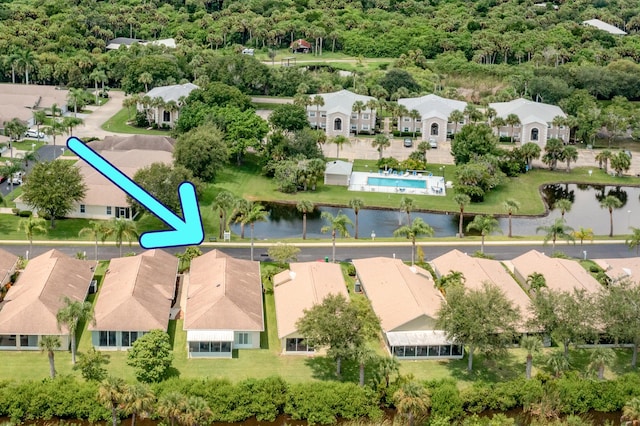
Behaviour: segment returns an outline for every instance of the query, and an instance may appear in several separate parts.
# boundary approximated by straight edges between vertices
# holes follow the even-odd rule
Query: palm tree
[[[590,363],[589,367],[593,370],[597,371],[598,379],[603,381],[604,377],[605,367],[615,361],[616,357],[615,352],[610,348],[606,348],[598,346],[592,350],[590,356]]]
[[[303,214],[303,229],[302,236],[303,240],[306,239],[307,216],[307,214],[313,211],[315,207],[311,201],[304,199],[302,199],[297,202],[296,206],[297,210]]]
[[[463,219],[465,207],[472,201],[469,196],[465,194],[460,193],[456,193],[453,198],[454,203],[458,205],[460,213],[459,219],[458,234],[459,238],[463,238],[464,235],[463,230]]]
[[[359,131],[359,125],[358,127],[361,112],[366,109],[365,103],[362,101],[355,101],[352,106],[352,112],[354,112],[357,114],[356,131],[356,135],[358,135]]]
[[[622,418],[627,421],[631,421],[634,426],[640,424],[640,397],[635,397],[627,402],[623,408],[623,414]]]
[[[78,104],[83,102],[86,92],[81,88],[70,88],[67,97],[67,99],[70,105],[73,105],[74,109],[74,117],[77,117],[77,112]]]
[[[512,214],[518,211],[520,206],[519,202],[513,199],[508,199],[503,202],[503,208],[508,214],[508,237],[511,238],[512,236]]]
[[[42,110],[34,110],[33,113],[33,119],[38,135],[40,135],[40,125],[42,125],[46,119],[46,111]]]
[[[135,426],[136,418],[145,416],[151,409],[155,401],[155,397],[148,385],[140,383],[137,383],[132,385],[126,385],[123,394],[123,404],[122,404],[124,411],[132,416],[131,422],[131,426]]]
[[[266,221],[268,213],[262,204],[250,202],[250,204],[245,217],[244,216],[243,222],[250,225],[250,234],[251,246],[250,250],[251,256],[251,261],[255,260],[254,259],[254,226],[256,222],[261,221]]]
[[[318,95],[314,96],[311,102],[311,105],[315,105],[316,107],[316,128],[320,130],[320,115],[319,111],[321,106],[324,106],[325,102],[324,103],[324,99],[321,95]]]
[[[384,149],[388,148],[391,144],[389,139],[386,135],[382,134],[377,134],[374,138],[372,142],[372,147],[373,147],[378,151],[379,155],[379,159],[382,159]]]
[[[514,129],[516,125],[520,125],[522,123],[517,115],[512,113],[508,115],[505,119],[505,124],[510,126],[511,128],[511,143],[515,142],[514,141]]]
[[[171,391],[161,396],[158,400],[156,407],[157,414],[169,421],[170,426],[174,426],[179,423],[186,410],[187,400],[185,396],[179,392],[175,391]]]
[[[97,262],[98,258],[98,240],[105,241],[110,231],[108,225],[104,222],[94,221],[90,221],[87,227],[81,229],[78,235],[81,237],[85,235],[89,235],[95,242],[94,254],[95,254],[94,258]]]
[[[553,205],[553,209],[556,210],[560,210],[561,214],[561,219],[564,220],[565,213],[570,211],[572,206],[572,202],[568,199],[562,198],[557,200],[556,200],[554,204]]]
[[[194,396],[189,396],[186,402],[185,412],[183,416],[183,424],[191,426],[207,425],[211,424],[213,413],[204,397]]]
[[[46,335],[41,337],[39,344],[42,351],[43,352],[47,351],[50,371],[50,377],[55,379],[56,371],[55,366],[54,351],[61,346],[61,342],[59,336],[51,335]]]
[[[406,213],[408,220],[407,224],[411,224],[411,219],[410,215],[413,210],[415,209],[416,205],[415,200],[409,197],[403,196],[400,201],[400,211]]]
[[[562,351],[556,351],[551,354],[547,360],[547,366],[551,369],[554,374],[556,378],[560,377],[562,373],[570,367],[569,361]]]
[[[36,66],[38,62],[33,52],[25,49],[18,52],[16,58],[16,64],[18,68],[24,71],[25,75],[25,84],[29,85],[29,74],[32,69]]]
[[[609,150],[602,150],[604,151],[600,151],[595,157],[595,161],[596,159],[599,163],[599,168],[603,168],[604,165],[604,170],[605,174],[608,173],[608,165],[610,160],[613,156],[612,152]]]
[[[435,287],[445,296],[447,289],[456,286],[461,286],[466,282],[466,278],[462,272],[458,271],[450,271],[448,274],[440,276],[435,282]]]
[[[423,219],[418,217],[414,219],[410,225],[406,225],[401,227],[394,232],[394,237],[403,236],[411,240],[412,244],[412,252],[411,257],[412,265],[415,264],[415,256],[416,238],[422,235],[425,235],[431,237],[434,233],[434,229],[428,224],[423,221]]]
[[[378,369],[376,375],[379,379],[383,379],[385,383],[385,389],[389,387],[391,375],[399,372],[400,364],[396,356],[380,356],[378,364]]]
[[[520,147],[520,151],[528,166],[528,170],[532,170],[532,161],[539,158],[542,150],[538,144],[531,142],[527,142]]]
[[[235,206],[233,212],[230,217],[234,217],[234,223],[240,223],[240,238],[244,240],[245,232],[245,224],[244,220],[248,213],[250,209],[251,205],[250,201],[242,198],[237,198]]]
[[[61,127],[65,130],[66,130],[69,136],[73,136],[73,128],[75,128],[82,124],[84,124],[84,120],[80,118],[67,116],[68,117],[64,117],[61,123]]]
[[[28,151],[23,154],[22,158],[24,161],[24,166],[26,169],[29,165],[29,162],[34,162],[34,163],[39,161],[40,157],[38,153],[34,151]]]
[[[147,86],[153,82],[153,77],[151,73],[147,72],[143,72],[138,78],[138,82],[144,84],[146,94],[149,90]]]
[[[358,197],[357,197],[350,199],[348,203],[349,207],[353,209],[355,217],[355,229],[354,238],[358,240],[359,218],[359,214],[360,210],[364,205],[365,204],[363,199]]]
[[[530,291],[538,292],[542,288],[546,287],[546,279],[542,273],[534,272],[527,276],[526,280],[526,284],[528,285]]]
[[[27,218],[21,219],[18,224],[18,231],[24,230],[25,234],[29,241],[29,252],[32,253],[32,249],[33,239],[34,233],[41,233],[46,234],[47,230],[46,221],[41,218],[34,218],[32,215]]]
[[[521,338],[520,346],[527,351],[526,364],[526,379],[529,380],[531,379],[532,366],[533,354],[539,352],[542,348],[542,342],[539,337],[535,336],[525,336]]]
[[[544,238],[544,245],[550,240],[552,241],[552,251],[555,251],[555,247],[556,241],[559,238],[566,240],[567,242],[571,241],[575,241],[573,234],[574,229],[565,224],[563,218],[557,218],[554,223],[548,226],[540,226],[536,228],[536,233],[543,230],[546,234]]]
[[[97,400],[111,411],[112,421],[112,426],[117,426],[119,418],[119,409],[124,399],[124,395],[126,388],[126,382],[121,378],[110,376],[101,383],[98,389]]]
[[[340,147],[345,144],[349,144],[350,142],[348,138],[342,135],[338,135],[333,138],[330,141],[336,145],[337,149],[337,151],[336,158],[339,159],[339,155]]]
[[[393,398],[399,414],[407,417],[409,426],[413,426],[416,417],[420,417],[426,414],[431,404],[430,398],[423,386],[414,381],[411,381],[406,383],[394,393]]]
[[[228,230],[229,220],[229,211],[237,204],[237,200],[234,194],[229,191],[221,191],[216,197],[213,206],[214,210],[217,208],[219,211],[219,238],[222,239],[223,237],[223,232]]]
[[[379,102],[377,99],[370,99],[365,105],[370,111],[370,132],[375,132],[374,111],[378,108]]]
[[[95,104],[98,105],[98,82],[102,83],[103,87],[105,82],[108,81],[105,71],[104,71],[100,69],[96,69],[90,74],[89,78],[94,81],[95,85]]]
[[[628,246],[629,250],[636,249],[636,254],[638,255],[639,254],[640,244],[640,228],[631,227],[632,233],[629,238],[626,239],[625,244]]]
[[[600,201],[600,207],[608,209],[610,217],[610,230],[609,237],[613,237],[613,208],[620,208],[623,204],[618,198],[612,195],[607,195],[604,199]]]
[[[408,116],[412,119],[413,137],[414,139],[416,135],[416,128],[417,120],[421,118],[422,117],[419,111],[415,109],[411,109],[413,110],[410,110]]]
[[[454,129],[453,134],[455,135],[457,132],[458,123],[463,120],[464,120],[465,117],[462,111],[457,110],[453,110],[450,114],[448,118],[448,121],[453,123],[454,125]]]
[[[106,230],[108,236],[113,235],[115,240],[116,246],[119,247],[119,254],[122,258],[122,244],[125,237],[129,243],[129,246],[131,246],[132,241],[138,238],[139,236],[135,222],[128,220],[120,218],[113,218],[109,223],[109,227],[107,232]]]
[[[499,221],[492,216],[484,215],[481,216],[479,215],[474,217],[473,221],[467,225],[467,231],[472,230],[476,230],[480,232],[481,238],[481,253],[484,253],[484,245],[485,237],[490,234],[494,232],[502,232],[499,227]]]
[[[570,166],[571,162],[576,162],[578,158],[578,152],[576,148],[572,146],[566,146],[564,149],[564,157],[567,164],[567,168],[566,171],[569,172],[571,171]]]
[[[76,364],[76,336],[79,323],[84,323],[88,321],[94,321],[93,310],[93,305],[89,302],[74,301],[65,296],[63,298],[64,306],[57,312],[56,317],[59,330],[64,325],[68,330],[71,341],[72,364]]]
[[[325,211],[321,213],[321,219],[327,222],[327,224],[321,228],[321,232],[324,233],[331,231],[332,243],[332,262],[335,262],[336,235],[338,232],[343,238],[351,236],[348,231],[347,226],[353,226],[353,223],[340,209],[335,216],[329,212]]]
[[[582,246],[584,239],[590,239],[593,243],[593,239],[594,235],[592,228],[586,228],[580,227],[578,231],[574,231],[574,238],[579,239]]]

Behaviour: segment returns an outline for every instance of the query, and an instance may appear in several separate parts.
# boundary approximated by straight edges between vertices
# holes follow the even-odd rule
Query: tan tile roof
[[[465,285],[467,288],[477,290],[482,288],[483,283],[487,282],[493,284],[502,290],[506,296],[520,311],[523,323],[530,319],[532,315],[530,309],[531,305],[531,301],[527,294],[513,278],[499,261],[471,257],[458,250],[453,250],[443,255],[432,260],[434,270],[438,276],[446,275],[453,271],[461,272],[465,278]]]
[[[8,280],[8,276],[14,272],[15,267],[18,260],[17,256],[2,249],[0,249],[0,286]]]
[[[155,329],[167,330],[171,306],[171,302],[174,296],[178,258],[162,250],[149,250],[137,256],[112,259],[110,263],[98,296],[94,311],[95,323],[88,326],[88,330],[131,331],[149,331]]]
[[[416,266],[410,267],[398,259],[378,257],[366,259],[357,259],[353,261],[360,281],[370,301],[375,312],[380,317],[382,329],[386,332],[392,331],[399,327],[423,316],[435,319],[443,299],[440,293],[435,287],[430,272]]]
[[[264,331],[262,296],[262,288],[259,262],[237,259],[229,256],[217,250],[213,250],[192,260],[189,275],[188,293],[185,310],[184,330],[226,330],[249,331]]]
[[[606,275],[614,281],[627,279],[640,285],[640,257],[632,257],[630,258],[597,259],[593,261],[601,267],[601,268],[605,270]]]
[[[55,103],[59,106],[63,106],[67,104],[67,98],[68,90],[61,90],[53,86],[30,84],[29,85],[4,83],[0,85],[0,124],[13,118],[19,118],[26,121],[33,116],[32,109],[37,106],[39,108],[49,108]]]
[[[168,136],[156,135],[129,135],[125,136],[119,135],[111,135],[104,138],[105,140],[90,142],[89,146],[96,151],[123,151],[136,150],[159,151],[173,152],[174,147],[176,140]]]
[[[307,262],[303,263],[290,263],[290,269],[275,275],[273,279],[277,326],[279,339],[296,333],[296,322],[304,315],[303,311],[321,303],[329,295],[342,295],[348,298],[348,293],[341,268],[338,264],[319,262]]]
[[[64,305],[63,296],[75,301],[84,301],[96,266],[96,262],[74,259],[56,250],[51,250],[30,260],[25,269],[20,275],[16,283],[8,292],[0,310],[0,334],[30,334],[34,335],[57,334],[65,334],[69,331],[64,327],[58,328],[56,317],[58,310]]]
[[[75,164],[80,167],[80,172],[87,187],[87,193],[82,203],[87,205],[110,206],[118,206],[123,207],[128,205],[125,192],[120,189],[100,173],[85,162],[81,160]],[[128,151],[101,151],[100,154],[131,179],[139,169],[146,167],[153,163],[160,162],[168,164],[172,164],[172,153],[165,151],[132,150]]]
[[[517,277],[525,279],[531,274],[535,272],[540,273],[545,277],[547,287],[552,290],[564,292],[573,292],[574,289],[583,289],[591,293],[597,293],[602,287],[579,263],[573,260],[548,257],[542,253],[536,250],[532,250],[510,261],[511,265],[512,264]]]

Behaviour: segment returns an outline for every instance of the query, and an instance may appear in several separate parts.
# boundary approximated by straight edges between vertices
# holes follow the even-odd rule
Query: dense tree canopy
[[[229,149],[224,139],[224,134],[216,126],[208,124],[198,127],[182,135],[177,139],[174,151],[174,156],[176,164],[182,166],[193,173],[194,176],[199,178],[206,182],[212,181],[221,167],[229,161]]]

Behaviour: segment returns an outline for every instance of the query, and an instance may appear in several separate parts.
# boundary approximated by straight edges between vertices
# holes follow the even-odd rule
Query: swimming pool
[[[404,179],[396,177],[368,177],[367,182],[368,185],[376,186],[395,187],[414,188],[427,189],[426,180],[412,179]]]

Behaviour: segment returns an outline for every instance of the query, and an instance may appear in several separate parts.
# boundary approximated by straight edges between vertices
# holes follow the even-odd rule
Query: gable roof
[[[84,182],[87,186],[87,190],[84,198],[81,204],[104,206],[118,206],[123,207],[128,206],[125,192],[115,185],[85,161],[79,160],[76,164],[79,168]],[[139,169],[149,166],[153,163],[160,162],[171,165],[173,161],[172,154],[166,151],[146,150],[130,150],[128,151],[100,151],[99,153],[112,164],[129,177],[132,178]]]
[[[589,20],[583,21],[583,24],[589,26],[594,27],[600,30],[602,30],[614,35],[626,35],[627,33],[619,28],[613,25],[607,23],[599,19],[593,19]]]
[[[149,96],[151,98],[162,98],[164,102],[175,101],[173,102],[178,102],[182,97],[186,98],[192,91],[200,87],[196,85],[191,83],[184,83],[186,84],[181,84],[166,86],[155,87],[145,94],[145,96]]]
[[[512,266],[514,271],[526,280],[529,275],[535,272],[542,274],[545,278],[547,288],[557,291],[564,292],[573,292],[574,289],[583,289],[590,293],[597,293],[602,287],[578,262],[573,260],[549,257],[535,249],[504,263]]]
[[[435,288],[433,279],[428,271],[416,266],[409,267],[400,260],[382,257],[353,260],[358,276],[367,296],[370,300],[374,311],[380,317],[382,329],[387,333],[399,327],[423,316],[434,319],[444,300],[439,291]]]
[[[87,144],[95,151],[113,151],[144,150],[173,152],[176,140],[168,136],[156,135],[148,135],[138,134],[136,135],[115,135],[107,136],[102,140],[94,141]]]
[[[0,334],[59,335],[68,333],[68,329],[64,326],[58,328],[56,315],[60,308],[64,306],[63,297],[67,297],[73,301],[84,301],[94,273],[96,262],[74,259],[56,250],[50,250],[30,260],[25,269],[20,275],[16,284],[9,289],[0,309]]]
[[[476,290],[482,289],[483,283],[487,282],[492,284],[499,288],[514,305],[519,308],[523,325],[531,316],[531,302],[530,298],[499,261],[494,260],[471,257],[455,249],[436,258],[431,262],[437,275],[442,276],[454,271],[461,272],[465,278],[465,287]]]
[[[630,258],[595,259],[594,262],[603,269],[608,277],[614,282],[627,279],[636,283],[636,284],[640,284],[640,257],[632,257]]]
[[[6,121],[17,118],[27,123],[33,117],[33,111],[51,107],[54,103],[61,107],[67,105],[67,100],[68,90],[53,86],[30,84],[28,85],[22,84],[0,83],[0,126]]]
[[[489,106],[495,110],[498,117],[505,118],[510,114],[514,114],[518,116],[522,124],[526,124],[534,122],[541,123],[551,123],[556,116],[567,117],[560,107],[553,105],[543,103],[535,102],[521,98],[508,102],[489,103]]]
[[[398,104],[403,105],[410,111],[414,109],[418,111],[423,119],[427,118],[436,117],[448,120],[449,115],[455,110],[464,111],[467,105],[466,102],[441,97],[434,94],[430,94],[425,96],[413,98],[402,98],[398,99]]]
[[[276,316],[279,338],[283,338],[296,332],[296,322],[304,315],[303,311],[321,303],[329,295],[342,295],[346,298],[349,298],[341,268],[338,264],[319,262],[308,262],[304,263],[290,263],[290,269],[273,276]]]
[[[351,175],[353,167],[353,163],[340,160],[334,160],[326,163],[325,174],[334,175],[347,175],[347,176]]]
[[[16,265],[19,257],[5,250],[0,249],[0,287],[7,282],[10,276],[15,270]]]
[[[296,40],[290,44],[289,48],[293,48],[297,46],[298,48],[302,48],[311,49],[311,44],[307,41],[303,39],[298,39]]]
[[[326,111],[327,113],[340,112],[349,115],[352,113],[353,104],[357,101],[361,101],[365,104],[371,100],[375,100],[376,99],[370,96],[360,95],[347,90],[339,90],[341,91],[321,94],[317,94],[324,99],[324,106],[320,107],[320,111]],[[307,111],[316,111],[317,107],[315,106],[307,106]],[[368,107],[362,111],[365,113],[370,113],[371,111]]]
[[[264,320],[262,300],[262,288],[259,262],[237,259],[229,256],[217,250],[213,250],[192,260],[188,277],[189,281],[187,299],[185,309],[184,330],[219,330],[264,331]]]
[[[150,250],[136,256],[112,259],[109,265],[94,308],[95,324],[89,324],[88,330],[119,331],[149,331],[155,329],[166,330],[168,325],[171,303],[174,296],[178,258],[161,250]]]

